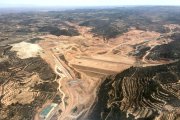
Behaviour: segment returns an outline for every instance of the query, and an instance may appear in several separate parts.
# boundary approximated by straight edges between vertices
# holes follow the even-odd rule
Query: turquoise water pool
[[[52,103],[46,107],[41,111],[40,116],[40,117],[44,119],[49,117],[50,114],[51,116],[51,112],[57,112],[53,110],[57,110],[57,108],[58,104],[54,103]]]
[[[53,105],[49,105],[44,109],[43,109],[40,115],[46,117],[49,112],[51,111],[54,106]]]

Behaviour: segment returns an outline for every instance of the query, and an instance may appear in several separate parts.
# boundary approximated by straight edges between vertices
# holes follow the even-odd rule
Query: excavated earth
[[[59,13],[53,12],[33,14],[18,14],[18,23],[14,22],[15,15],[4,16],[1,24],[0,37],[10,35],[10,37],[0,38],[0,55],[0,120],[39,120],[39,113],[48,105],[52,103],[57,103],[59,109],[55,117],[57,120],[132,120],[136,119],[141,120],[180,120],[180,49],[180,39],[178,18],[174,19],[177,23],[171,24],[171,20],[168,22],[167,18],[173,14],[160,14],[156,16],[166,16],[164,22],[160,23],[159,17],[153,16],[155,12],[151,13],[146,12],[142,15],[147,15],[151,17],[144,18],[141,14],[136,16],[134,9],[130,15],[127,10],[127,16],[121,16],[120,11],[113,13],[113,10],[109,12],[97,11],[82,12],[74,11],[76,12]],[[8,17],[10,22],[5,23]],[[113,30],[118,29],[118,31]]]
[[[11,50],[13,46],[6,45],[8,46],[1,46],[0,49],[0,56],[2,61],[0,63],[0,84],[1,88],[0,109],[0,119],[3,120],[20,120],[24,119],[28,120],[33,119],[37,109],[43,105],[47,100],[49,100],[53,101],[56,96],[58,95],[57,92],[58,83],[57,83],[53,80],[57,77],[56,76],[54,72],[46,62],[41,58],[37,56],[38,57],[33,57],[22,59],[18,58],[16,52]]]

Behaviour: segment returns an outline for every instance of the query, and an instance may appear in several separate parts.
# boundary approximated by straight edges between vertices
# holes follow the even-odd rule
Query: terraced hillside
[[[50,67],[42,58],[38,57],[34,57],[23,59],[18,58],[16,54],[16,52],[11,51],[12,46],[1,46],[0,49],[0,55],[1,59],[0,64],[0,87],[1,85],[0,92],[1,97],[0,100],[0,119],[3,120],[29,120],[34,119],[35,114],[37,109],[41,107],[47,100],[59,102],[61,101],[56,98],[60,95],[57,92],[58,83],[54,81],[56,77],[55,73],[53,71]]]
[[[98,101],[93,109],[89,119],[94,120],[104,119],[107,120],[132,120],[136,119],[141,120],[180,120],[180,61],[177,62],[172,64],[150,67],[143,68],[137,67],[132,67],[114,76],[109,77],[102,85],[99,91],[98,97]]]
[[[94,8],[59,11],[46,11],[15,13],[0,13],[0,95],[0,120],[40,120],[42,116],[39,114],[52,104],[57,103],[57,110],[51,111],[50,117],[54,120],[155,120],[180,120],[180,38],[180,7],[158,6],[153,6],[139,7],[136,6],[132,7],[126,7],[95,9]]]

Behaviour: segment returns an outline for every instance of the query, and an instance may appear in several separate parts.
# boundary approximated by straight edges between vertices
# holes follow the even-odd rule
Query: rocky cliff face
[[[171,64],[152,67],[138,68],[131,67],[133,68],[128,69],[121,73],[111,77],[107,78],[100,88],[98,96],[98,101],[89,117],[90,120],[100,119],[107,120],[132,120],[136,119],[141,120],[176,120],[180,119],[180,66],[180,62],[175,63]]]

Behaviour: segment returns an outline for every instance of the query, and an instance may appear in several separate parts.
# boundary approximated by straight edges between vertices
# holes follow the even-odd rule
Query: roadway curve
[[[75,81],[71,75],[67,70],[62,64],[60,59],[53,54],[53,51],[51,55],[54,57],[55,62],[56,66],[55,64],[55,73],[59,76],[61,77],[56,81],[60,84],[59,85],[58,89],[59,91],[62,95],[62,112],[58,119],[61,120],[72,119],[76,119],[80,116],[86,111],[88,110],[86,109],[82,110],[79,114],[73,115],[71,114],[72,110],[77,103],[78,106],[79,100],[79,94],[72,89],[74,88],[70,88],[72,87],[68,85],[69,81]],[[66,98],[66,97],[68,97],[68,104]]]
[[[65,109],[65,103],[64,98],[65,100],[65,93],[61,90],[61,86],[62,88],[61,82],[64,78],[64,74],[58,72],[58,68],[59,70],[58,66],[55,66],[55,73],[59,76],[60,76],[59,80],[58,78],[57,81],[59,84],[58,91],[59,89],[59,91],[62,95],[62,103],[63,107],[62,111],[66,110]]]

